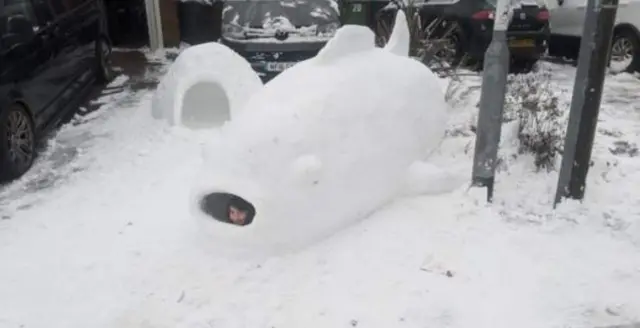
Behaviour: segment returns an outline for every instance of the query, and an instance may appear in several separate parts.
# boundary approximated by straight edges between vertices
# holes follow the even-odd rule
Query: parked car
[[[106,31],[104,8],[100,0],[0,0],[0,181],[5,182],[22,176],[33,164],[36,154],[36,144],[42,136],[58,125],[65,116],[78,107],[83,95],[90,90],[91,83],[96,80],[107,81],[113,77],[109,59],[111,47]]]
[[[612,43],[610,67],[615,71],[626,71],[631,72],[640,70],[640,0],[621,0],[617,12]],[[560,56],[577,59],[585,18],[587,0],[549,0],[551,32],[552,34],[549,51],[551,55]]]
[[[340,25],[338,4],[335,0],[284,0],[278,1],[268,0],[229,2],[224,11],[223,24],[223,30],[221,42],[245,57],[265,83],[287,68],[298,62],[315,56],[319,51],[334,34]]]
[[[445,45],[442,51],[448,55],[443,59],[456,66],[466,55],[468,59],[481,62],[492,38],[495,9],[497,0],[427,0],[415,4],[420,15],[422,25],[424,29],[437,20],[443,21],[428,37],[438,39],[443,37]],[[546,51],[549,34],[549,13],[546,7],[535,2],[522,1],[520,6],[515,9],[507,33],[509,47],[514,67],[527,70],[531,68]],[[391,6],[384,9],[380,19],[391,21],[390,15],[385,15],[384,11],[396,10]],[[443,33],[453,24],[457,25],[451,33]]]

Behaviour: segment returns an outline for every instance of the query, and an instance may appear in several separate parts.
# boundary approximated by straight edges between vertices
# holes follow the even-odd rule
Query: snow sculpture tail
[[[390,52],[400,56],[408,56],[410,48],[410,34],[407,21],[403,10],[398,10],[392,33],[384,49]]]

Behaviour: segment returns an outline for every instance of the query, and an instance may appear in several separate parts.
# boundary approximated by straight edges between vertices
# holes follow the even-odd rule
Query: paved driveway
[[[92,127],[119,110],[132,107],[140,98],[144,94],[153,89],[164,72],[166,67],[166,58],[154,58],[138,50],[115,49],[113,56],[114,68],[120,74],[108,85],[95,86],[76,113],[67,119],[58,131],[46,141],[46,148],[41,151],[33,168],[23,178],[4,186],[0,186],[0,219],[10,219],[12,212],[33,206],[34,200],[43,197],[21,197],[25,194],[33,194],[52,187],[67,180],[76,172],[84,169],[84,165],[77,161],[96,138],[106,137],[96,131]]]

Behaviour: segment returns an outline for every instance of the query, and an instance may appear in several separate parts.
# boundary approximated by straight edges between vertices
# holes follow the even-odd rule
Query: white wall
[[[149,38],[149,44],[152,51],[159,49],[164,47],[163,40],[162,28],[161,24],[160,13],[159,0],[145,0],[145,5],[147,18],[147,22]]]

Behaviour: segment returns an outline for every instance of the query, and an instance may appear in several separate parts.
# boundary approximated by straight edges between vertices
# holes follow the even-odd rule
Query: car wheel
[[[103,84],[112,81],[115,77],[115,73],[112,66],[111,57],[112,49],[110,44],[105,38],[101,37],[96,43],[96,57],[97,61],[96,76],[98,82]]]
[[[442,44],[441,45],[435,54],[435,58],[441,61],[446,63],[452,67],[455,67],[461,64],[462,60],[464,57],[464,50],[461,37],[459,33],[453,32],[441,40]]]
[[[640,42],[637,37],[633,32],[626,30],[622,30],[614,35],[612,43],[609,66],[612,72],[618,73],[623,72],[633,72],[640,69]]]
[[[21,105],[15,104],[0,114],[0,182],[5,182],[13,180],[20,177],[30,169],[35,159],[36,145],[34,126],[30,116]]]

